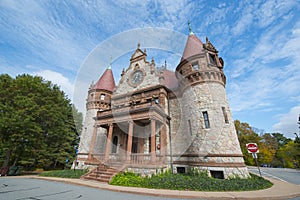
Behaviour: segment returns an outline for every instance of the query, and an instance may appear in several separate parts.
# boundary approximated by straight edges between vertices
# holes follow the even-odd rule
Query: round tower
[[[244,163],[243,156],[240,147],[225,90],[226,80],[223,69],[224,65],[223,59],[218,56],[218,52],[207,37],[204,45],[190,29],[190,33],[188,37],[184,51],[180,62],[176,69],[176,76],[178,80],[181,93],[183,115],[182,120],[183,128],[179,131],[184,135],[185,141],[188,145],[186,150],[177,162],[178,166],[180,165],[193,166],[203,170],[207,170],[211,176],[218,178],[227,178],[232,176],[249,177],[248,171]]]
[[[79,168],[88,166],[88,163],[93,165],[93,162],[97,163],[97,157],[93,154],[99,154],[104,153],[105,149],[105,145],[107,138],[107,130],[103,128],[99,127],[95,127],[95,119],[98,111],[108,110],[111,109],[111,97],[114,91],[115,87],[115,83],[114,78],[111,67],[108,67],[103,74],[95,84],[93,83],[89,86],[88,95],[86,101],[86,114],[84,124],[80,138],[80,142],[79,146],[77,163]]]

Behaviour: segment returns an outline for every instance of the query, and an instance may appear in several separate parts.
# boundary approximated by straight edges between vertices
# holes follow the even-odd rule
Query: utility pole
[[[298,121],[299,129],[299,136],[300,134],[300,113],[299,115]]]

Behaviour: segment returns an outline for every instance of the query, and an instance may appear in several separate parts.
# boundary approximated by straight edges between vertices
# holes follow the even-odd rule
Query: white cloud
[[[285,30],[286,26],[290,21],[283,21],[275,26],[267,28],[261,36],[248,52],[248,56],[244,56],[233,62],[234,66],[229,72],[231,82],[228,86],[229,96],[230,101],[233,106],[232,110],[236,112],[241,111],[259,109],[266,111],[275,106],[278,99],[292,100],[295,96],[300,96],[300,85],[296,83],[300,82],[300,72],[298,68],[300,61],[300,48],[298,44],[300,43],[300,36],[299,32],[300,23],[296,23],[293,28],[287,31]],[[285,108],[281,103],[278,107]]]
[[[293,138],[295,137],[294,133],[299,133],[299,129],[297,124],[298,118],[300,114],[300,105],[299,105],[292,108],[291,108],[289,112],[278,116],[278,120],[279,122],[273,125],[273,132],[280,132],[284,134],[285,134],[286,137]]]
[[[266,27],[270,25],[275,21],[281,17],[287,14],[290,10],[292,8],[299,6],[297,2],[297,1],[290,0],[292,1],[280,0],[268,0],[259,6],[256,10],[256,17],[258,21],[258,25],[262,28]]]
[[[89,37],[84,28],[74,31],[77,25],[82,23],[69,7],[67,5],[59,7],[58,3],[53,2],[49,3],[45,2],[38,2],[30,1],[30,3],[24,2],[17,2],[12,1],[11,3],[7,2],[2,2],[2,10],[1,16],[3,20],[0,23],[0,27],[2,31],[2,40],[11,42],[12,46],[18,49],[11,54],[13,60],[17,59],[20,62],[28,62],[25,64],[36,63],[45,66],[51,63],[53,67],[60,66],[67,70],[71,71],[78,68],[88,49],[96,44],[92,41],[95,39]],[[59,12],[63,12],[64,16]],[[8,53],[6,57],[10,57]]]
[[[249,28],[252,23],[253,19],[253,9],[252,5],[248,5],[244,11],[243,11],[242,15],[238,21],[237,19],[237,22],[235,26],[233,27],[232,31],[234,35],[240,35],[248,28]]]
[[[74,87],[72,83],[71,83],[69,79],[60,73],[50,70],[43,70],[35,72],[32,74],[43,77],[44,79],[52,82],[52,83],[57,85],[60,86],[61,90],[63,90],[67,95],[69,99],[72,99]]]

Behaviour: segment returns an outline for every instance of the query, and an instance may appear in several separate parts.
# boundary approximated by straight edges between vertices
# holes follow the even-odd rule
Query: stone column
[[[91,142],[88,155],[88,160],[92,160],[92,156],[94,152],[94,148],[96,140],[97,132],[97,127],[98,126],[94,125],[94,129],[93,134],[91,141]]]
[[[165,125],[164,123],[162,130],[161,128],[160,141],[161,145],[160,143],[161,148],[160,151],[163,157],[165,157],[165,156],[167,152],[167,122],[165,122]]]
[[[156,146],[155,142],[156,143],[155,139],[156,129],[156,122],[154,118],[152,118],[151,121],[151,150],[150,148],[151,156],[151,162],[154,163],[156,159]]]
[[[132,145],[133,133],[133,121],[130,121],[129,124],[128,136],[127,145],[127,160],[130,161],[130,157],[132,149]]]
[[[112,137],[113,129],[113,124],[109,124],[109,128],[107,140],[106,145],[105,156],[105,160],[106,162],[109,158],[109,156],[111,152]]]

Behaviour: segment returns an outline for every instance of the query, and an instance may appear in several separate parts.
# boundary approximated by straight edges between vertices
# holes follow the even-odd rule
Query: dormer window
[[[105,98],[105,94],[101,94],[100,96],[100,100],[104,100]]]
[[[198,62],[194,62],[193,64],[192,62],[192,66],[193,70],[198,70],[199,69]]]
[[[216,65],[216,61],[215,56],[214,54],[210,54],[209,52],[208,56],[209,54],[209,60],[210,64]]]

